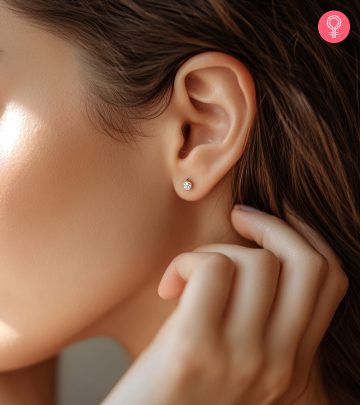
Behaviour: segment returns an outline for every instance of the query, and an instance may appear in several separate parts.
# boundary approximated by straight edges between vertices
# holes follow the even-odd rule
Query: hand
[[[158,288],[159,295],[165,299],[180,297],[179,304],[147,348],[137,359],[107,398],[103,404],[160,405],[239,404],[254,405],[277,404],[288,405],[306,389],[315,353],[337,308],[348,288],[348,280],[336,255],[317,233],[288,213],[287,222],[261,211],[250,212],[233,210],[230,216],[234,227],[241,235],[256,242],[260,247],[256,249],[227,244],[213,244],[201,246],[190,252],[182,253],[173,259],[166,270]]]

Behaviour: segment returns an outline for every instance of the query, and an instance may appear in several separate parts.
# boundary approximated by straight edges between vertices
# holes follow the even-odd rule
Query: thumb
[[[171,266],[173,262],[171,262],[165,271],[158,286],[157,292],[160,297],[165,300],[174,299],[172,298],[177,298],[182,291],[186,283],[174,270],[173,272],[173,266]]]

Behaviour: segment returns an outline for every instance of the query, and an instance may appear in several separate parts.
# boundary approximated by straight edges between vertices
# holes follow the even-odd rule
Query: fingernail
[[[252,212],[258,212],[260,211],[255,208],[247,205],[240,204],[236,204],[234,207],[234,209],[247,211]]]

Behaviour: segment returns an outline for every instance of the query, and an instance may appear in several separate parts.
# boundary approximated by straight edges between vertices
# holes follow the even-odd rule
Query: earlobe
[[[251,75],[245,65],[232,56],[218,52],[206,52],[194,56],[181,66],[175,78],[172,104],[177,118],[183,121],[178,125],[183,129],[181,135],[181,142],[177,141],[177,155],[173,157],[173,178],[175,190],[181,198],[189,200],[197,200],[202,198],[224,177],[240,158],[245,146],[247,136],[253,124],[256,110],[256,101],[255,86]],[[196,182],[197,188],[192,187]]]

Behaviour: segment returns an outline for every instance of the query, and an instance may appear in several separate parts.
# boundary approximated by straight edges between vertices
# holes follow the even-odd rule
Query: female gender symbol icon
[[[336,38],[336,36],[340,33],[336,30],[341,26],[341,18],[336,15],[332,15],[327,18],[327,25],[331,30],[330,34],[332,38]],[[330,22],[332,21],[335,20],[337,21],[337,25],[333,26]]]
[[[350,31],[350,24],[349,20],[345,14],[339,11],[335,10],[331,10],[323,14],[320,18],[318,24],[318,30],[321,37],[326,41],[332,43],[337,43],[343,41],[348,35]]]

